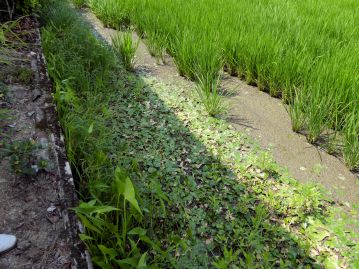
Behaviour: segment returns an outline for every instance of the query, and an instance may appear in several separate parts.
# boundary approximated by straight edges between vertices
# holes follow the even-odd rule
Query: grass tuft
[[[226,111],[226,106],[220,91],[219,81],[218,80],[214,80],[210,78],[198,78],[197,93],[204,106],[206,110],[209,115],[214,117],[216,116],[223,115]]]
[[[133,33],[129,33],[125,32],[127,33],[117,35],[113,37],[112,38],[112,44],[117,54],[123,62],[124,66],[127,71],[133,71],[134,67],[135,59],[135,54],[137,49],[139,45],[139,40],[135,41],[134,40],[132,34]]]

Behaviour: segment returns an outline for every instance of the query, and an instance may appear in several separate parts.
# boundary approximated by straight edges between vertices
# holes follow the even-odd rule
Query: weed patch
[[[40,147],[35,141],[31,140],[20,140],[10,143],[4,141],[0,146],[0,159],[8,157],[10,162],[10,165],[14,173],[18,175],[27,176],[32,176],[36,174],[38,169],[46,169],[47,163],[43,160],[38,160],[36,153],[40,148]]]

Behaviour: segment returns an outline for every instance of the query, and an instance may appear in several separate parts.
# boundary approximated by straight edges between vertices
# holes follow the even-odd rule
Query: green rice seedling
[[[344,158],[346,163],[349,168],[354,169],[358,169],[359,167],[359,144],[358,140],[359,132],[359,123],[357,119],[358,119],[359,115],[359,111],[355,112],[351,115],[349,117],[346,122],[347,125],[345,129],[344,138]]]
[[[120,57],[126,69],[126,70],[131,71],[133,70],[135,61],[135,54],[137,49],[139,45],[140,40],[134,41],[133,36],[132,38],[132,33],[127,33],[126,31],[126,33],[119,35],[114,36],[112,39],[112,44],[116,52]]]
[[[209,115],[214,117],[223,114],[226,110],[226,106],[224,102],[223,98],[220,93],[219,85],[219,81],[218,80],[214,80],[210,77],[200,77],[198,78],[197,93],[206,110]]]
[[[223,67],[223,59],[219,49],[215,46],[211,45],[211,40],[204,39],[202,43],[197,48],[200,52],[197,56],[192,67],[195,75],[195,81],[200,80],[203,84],[203,82],[208,83],[211,85],[219,84]]]
[[[129,16],[123,1],[115,0],[98,1],[96,0],[87,0],[87,4],[94,12],[105,24],[107,27],[111,27],[119,30],[125,28],[129,27],[130,20]]]
[[[301,92],[296,89],[294,89],[294,90],[291,94],[289,106],[287,110],[291,119],[292,125],[292,129],[295,133],[296,132],[302,131],[305,127],[306,121],[306,119],[303,106],[303,100],[304,96]]]
[[[145,42],[147,47],[149,51],[152,56],[156,57],[157,64],[159,64],[161,60],[163,64],[164,62],[165,64],[165,56],[166,48],[165,46],[167,37],[154,32],[150,32],[152,33],[146,33],[146,37]]]
[[[175,37],[175,39],[172,50],[172,54],[174,55],[174,60],[176,64],[178,71],[181,76],[184,76],[192,80],[194,80],[196,76],[195,75],[194,64],[195,60],[195,52],[194,47],[190,44],[193,44],[194,41],[192,36],[188,32],[184,32],[182,37],[181,38]]]
[[[79,8],[80,7],[82,7],[86,5],[86,0],[72,0],[72,2],[73,2],[75,6]]]

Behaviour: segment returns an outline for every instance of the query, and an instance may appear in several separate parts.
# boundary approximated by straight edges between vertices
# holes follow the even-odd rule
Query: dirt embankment
[[[42,49],[38,22],[32,19],[24,18],[14,30],[25,40],[25,44],[16,46],[16,50],[9,50],[7,55],[1,55],[8,59],[7,64],[0,64],[1,99],[0,138],[0,233],[8,233],[16,235],[18,240],[16,248],[0,256],[0,269],[17,268],[87,268],[86,253],[83,246],[78,237],[78,222],[75,216],[70,210],[77,202],[72,176],[66,158],[63,138],[57,120],[57,116],[52,96],[52,85],[47,75]]]

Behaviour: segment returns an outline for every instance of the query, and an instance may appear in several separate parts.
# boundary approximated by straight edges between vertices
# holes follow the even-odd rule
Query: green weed
[[[121,169],[117,168],[116,169],[112,186],[102,186],[103,190],[108,192],[109,197],[111,197],[111,203],[98,200],[92,200],[88,202],[81,202],[79,206],[74,210],[84,226],[86,234],[79,235],[91,251],[94,262],[101,268],[111,268],[115,267],[126,268],[146,268],[147,253],[142,251],[143,244],[160,248],[146,235],[148,231],[136,225],[141,222],[143,215],[136,198],[135,190],[131,180],[125,174]],[[98,245],[96,242],[102,242]]]
[[[5,143],[1,145],[0,152],[0,159],[8,157],[10,161],[10,165],[14,173],[18,175],[28,176],[32,176],[36,174],[36,170],[35,170],[34,166],[37,165],[35,152],[39,149],[39,145],[32,140],[19,140],[9,143]]]
[[[2,23],[0,23],[0,45],[1,43],[0,50],[0,64],[3,64],[10,65],[13,60],[17,59],[14,55],[14,50],[21,47],[24,43],[19,34],[15,33],[14,30],[17,26],[18,28],[19,23],[23,17],[21,17],[18,19],[13,21],[9,21]]]
[[[22,67],[21,67],[16,70],[16,74],[15,75],[18,80],[23,83],[28,84],[31,82],[33,76],[33,72],[30,68]]]
[[[198,95],[204,106],[207,112],[210,116],[218,116],[226,112],[226,107],[223,99],[220,92],[219,86],[219,82],[217,81],[211,81],[211,79],[201,78],[199,78],[198,81],[197,91]]]
[[[121,60],[122,60],[126,70],[131,71],[133,70],[135,61],[135,54],[137,49],[139,45],[139,39],[138,41],[134,41],[132,35],[132,33],[125,33],[123,34],[114,36],[112,39],[112,44],[116,52],[119,56]]]

